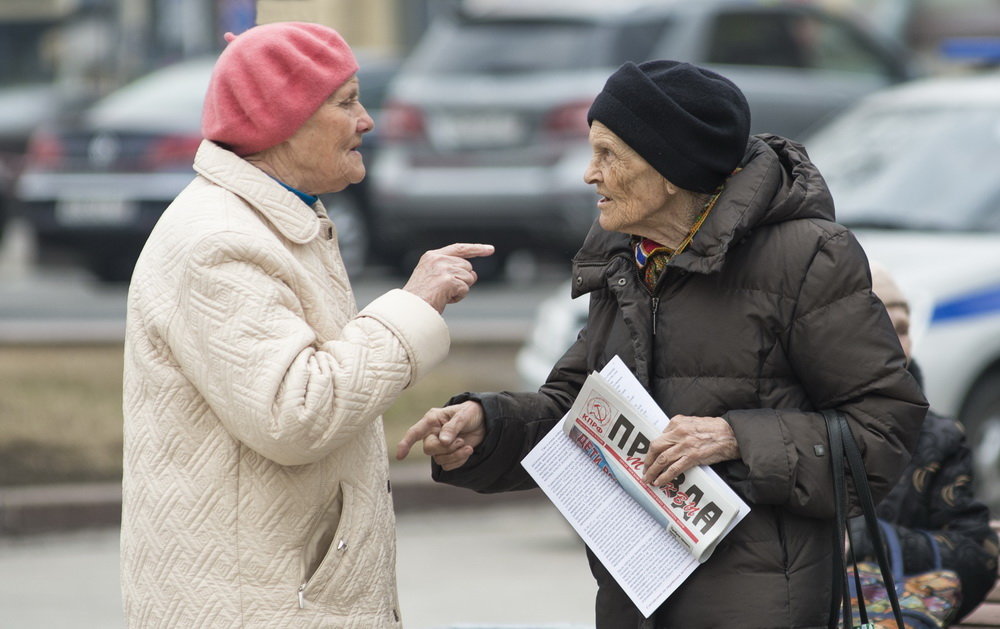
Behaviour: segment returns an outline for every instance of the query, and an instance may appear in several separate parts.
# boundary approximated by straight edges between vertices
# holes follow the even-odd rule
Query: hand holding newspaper
[[[595,377],[588,378],[573,407],[521,463],[645,616],[649,617],[711,554],[721,539],[751,510],[709,466],[694,468],[676,480],[674,488],[654,488],[642,481],[641,450],[668,425],[668,418],[620,359],[616,357]],[[604,429],[600,433],[590,423],[591,419]],[[597,439],[585,430],[586,425],[601,438]]]
[[[739,500],[725,483],[707,467],[694,467],[663,487],[657,487],[643,481],[644,457],[652,440],[661,433],[630,403],[615,391],[599,373],[592,373],[586,380],[563,424],[563,430],[598,466],[615,478],[625,491],[699,560],[710,554],[728,526],[739,513]]]

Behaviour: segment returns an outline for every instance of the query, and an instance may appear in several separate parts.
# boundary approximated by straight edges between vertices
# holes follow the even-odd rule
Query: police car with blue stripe
[[[870,258],[887,266],[911,303],[913,354],[924,375],[925,391],[933,408],[963,421],[975,456],[977,493],[993,507],[1000,506],[1000,72],[926,79],[888,90],[869,97],[806,140],[807,150],[827,181],[834,196],[838,221],[853,229]]]

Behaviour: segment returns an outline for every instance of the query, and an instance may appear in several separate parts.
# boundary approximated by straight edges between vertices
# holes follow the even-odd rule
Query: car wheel
[[[973,454],[976,496],[994,510],[1000,508],[1000,371],[993,371],[980,379],[973,389],[963,407],[961,418],[966,429],[968,442]]]
[[[338,235],[338,244],[344,263],[349,275],[354,276],[361,273],[366,265],[369,253],[370,238],[369,227],[361,208],[355,196],[348,192],[324,196],[322,199],[329,217],[336,227]]]

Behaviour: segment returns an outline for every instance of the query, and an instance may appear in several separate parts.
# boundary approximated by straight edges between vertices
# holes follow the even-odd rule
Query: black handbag
[[[848,583],[848,570],[845,561],[845,531],[849,540],[850,534],[847,524],[847,508],[846,467],[852,477],[858,501],[862,509],[869,535],[874,545],[876,557],[898,628],[903,629],[904,625],[891,569],[876,513],[861,454],[846,418],[841,412],[825,410],[821,411],[826,421],[834,483],[836,524],[833,537],[833,573],[832,578],[833,592],[829,621],[829,627],[838,627],[842,621],[844,627],[851,627],[853,618],[851,593]],[[871,627],[865,605],[855,556],[851,549],[851,562],[854,566],[855,590],[857,594],[860,628]],[[842,615],[838,609],[842,600]]]

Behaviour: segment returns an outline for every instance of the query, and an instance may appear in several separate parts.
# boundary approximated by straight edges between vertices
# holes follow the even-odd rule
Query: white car
[[[808,151],[831,187],[837,208],[837,219],[855,232],[870,258],[887,266],[911,301],[915,360],[922,370],[926,394],[934,410],[962,420],[975,454],[977,493],[993,507],[1000,506],[1000,73],[918,81],[872,95],[833,120],[804,142]],[[569,286],[541,306],[534,334],[519,354],[518,367],[526,385],[537,386],[573,340],[586,318],[587,299],[569,300]]]

